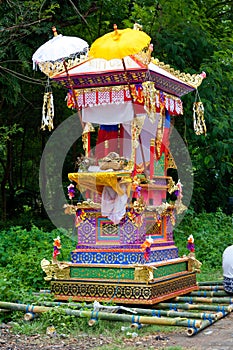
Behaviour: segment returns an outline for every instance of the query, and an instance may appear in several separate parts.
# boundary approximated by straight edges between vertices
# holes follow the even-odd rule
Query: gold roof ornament
[[[92,124],[93,123],[87,122],[85,125],[84,130],[83,128],[83,133],[81,134],[89,133],[90,132],[94,132],[95,130]]]
[[[178,79],[182,80],[184,83],[188,84],[193,87],[197,89],[201,84],[203,80],[206,76],[206,74],[207,73],[203,72],[199,74],[194,74],[192,75],[188,73],[181,72],[178,70],[176,70],[169,65],[159,61],[159,60],[155,58],[151,58],[151,62],[164,70],[171,74]]]

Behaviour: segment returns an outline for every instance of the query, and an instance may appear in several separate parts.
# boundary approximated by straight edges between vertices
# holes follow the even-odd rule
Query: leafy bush
[[[70,238],[65,230],[56,229],[50,232],[46,232],[33,225],[30,230],[24,229],[19,226],[15,226],[8,229],[0,231],[0,291],[1,299],[7,301],[22,300],[24,292],[39,290],[41,288],[48,288],[48,284],[44,280],[44,274],[40,266],[40,262],[44,258],[51,260],[53,251],[53,239],[60,235],[61,239],[62,247],[60,258],[62,260],[69,260],[70,253],[75,247],[75,242]]]
[[[27,211],[25,208],[25,212],[21,213],[20,215],[16,216],[18,218],[11,219],[7,219],[7,221],[3,220],[5,221],[0,220],[0,231],[4,230],[9,229],[13,226],[19,226],[30,231],[33,226],[40,228],[49,232],[57,228],[52,224],[52,223],[50,219],[46,217],[46,215],[45,214],[42,218],[42,214],[38,215],[39,214],[35,211],[34,213],[31,209]]]
[[[176,245],[178,246],[180,255],[188,254],[189,251],[186,249],[188,235],[192,234],[194,238],[196,258],[203,263],[202,269],[205,270],[221,269],[222,261],[222,254],[225,248],[233,243],[233,229],[232,216],[224,214],[220,208],[214,213],[205,213],[205,212],[198,214],[188,210],[183,220],[174,232],[174,237]]]

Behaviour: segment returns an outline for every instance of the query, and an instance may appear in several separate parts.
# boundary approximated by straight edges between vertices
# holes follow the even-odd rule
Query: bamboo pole
[[[197,284],[202,286],[215,285],[223,285],[223,280],[219,280],[221,281],[208,281],[198,282]]]
[[[24,321],[31,321],[40,316],[39,315],[38,313],[26,312],[28,313],[25,313],[24,317]]]
[[[224,290],[224,289],[223,285],[217,285],[209,286],[211,285],[206,286],[202,285],[204,286],[199,286],[199,290],[207,290],[216,291],[220,291]]]
[[[208,305],[198,304],[178,303],[160,303],[156,306],[162,309],[179,310],[177,309],[194,310],[204,310],[220,312],[231,312],[233,309],[233,305]]]
[[[159,317],[161,316],[174,317],[178,317],[193,318],[194,316],[193,312],[183,312],[171,310],[172,311],[167,311],[155,309],[133,308],[129,308],[129,312],[130,310],[135,314],[146,315]],[[80,309],[83,308],[89,308],[87,309],[93,308],[93,304],[83,304],[71,302],[70,303],[50,302],[43,302],[40,304],[47,306],[63,306],[65,305],[78,308]],[[195,318],[206,319],[213,319],[217,318],[216,313],[210,313],[202,312],[204,313],[195,312]]]
[[[201,290],[197,290],[199,291],[194,291],[189,294],[191,296],[209,297],[211,296],[212,297],[229,297],[229,294],[224,291],[211,291]]]
[[[39,305],[42,305],[50,307],[58,306],[62,306],[75,307],[78,309],[84,308],[87,309],[91,309],[93,308],[93,304],[80,303],[76,302],[56,302],[44,301],[42,302],[38,302]]]
[[[12,311],[7,309],[2,309],[1,307],[0,312],[1,313],[8,313]]]
[[[143,327],[149,326],[149,324],[144,324],[132,323],[130,326],[131,329],[138,329],[138,330],[142,328]]]
[[[215,322],[224,317],[231,312],[224,313],[220,312],[218,315],[217,319],[213,320],[203,320],[201,327],[197,329],[198,328],[194,328],[192,327],[187,329],[187,335],[190,336],[194,335],[200,331],[206,328],[211,325]]]
[[[170,317],[179,317],[205,319],[215,319],[217,318],[217,314],[215,313],[209,313],[203,312],[205,313],[197,312],[190,312],[186,311],[184,312],[180,311],[176,311],[172,310],[169,311],[154,309],[153,310],[147,309],[134,308],[133,310],[142,315],[149,315],[159,317],[163,316]]]
[[[62,310],[68,315],[73,315],[77,317],[81,317],[88,318],[95,320],[102,319],[113,321],[118,321],[135,323],[160,325],[189,327],[200,328],[202,321],[200,320],[181,318],[180,317],[169,319],[170,318],[158,317],[137,316],[133,315],[121,314],[102,312],[96,312],[84,310],[73,310],[68,308]],[[0,307],[13,310],[30,312],[37,313],[46,312],[52,309],[51,307],[31,305],[11,303],[7,302],[0,302]]]
[[[52,307],[40,306],[33,305],[27,304],[22,304],[6,302],[1,302],[0,300],[0,308],[11,309],[9,310],[20,311],[25,311],[27,314],[28,312],[35,313],[39,313],[46,312],[52,309]]]
[[[184,296],[182,297],[176,297],[173,299],[172,300],[176,301],[180,301],[188,303],[198,302],[203,303],[207,303],[224,304],[232,304],[233,302],[233,298],[229,297],[215,297],[211,298],[203,297],[194,297]]]
[[[166,310],[155,309],[133,308],[129,308],[129,311],[132,311],[132,313],[136,314],[154,316],[159,317],[163,316],[170,317],[178,317],[193,318],[195,315],[195,318],[204,319],[216,319],[218,314],[214,313],[200,312],[195,312],[195,314],[192,312],[183,312],[175,310],[166,311]],[[93,308],[93,304],[83,304],[72,302],[68,303],[52,302],[43,302],[39,304],[41,304],[47,306],[63,306],[65,305],[78,308],[78,309],[85,308],[89,308],[87,309]],[[217,310],[212,310],[215,311],[219,311]]]

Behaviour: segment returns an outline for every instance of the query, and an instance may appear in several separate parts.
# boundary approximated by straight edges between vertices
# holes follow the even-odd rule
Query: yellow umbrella
[[[125,29],[119,30],[116,24],[114,24],[114,31],[106,34],[99,38],[94,41],[90,48],[89,55],[94,58],[102,58],[107,60],[116,59],[122,59],[127,56],[137,54],[145,49],[148,50],[151,39],[146,33],[140,30],[127,28]]]
[[[125,71],[127,71],[124,60],[124,57],[128,56],[133,55],[144,53],[150,58],[151,50],[150,44],[151,38],[144,32],[140,30],[140,26],[137,24],[134,25],[134,29],[127,28],[122,30],[118,29],[116,24],[114,24],[114,31],[106,34],[95,41],[90,47],[89,56],[95,58],[102,58],[107,60],[116,59],[122,59],[123,66]],[[141,150],[144,166],[146,177],[146,168],[143,150],[140,135],[139,136],[139,142]],[[128,81],[129,92],[131,97],[133,107],[134,103],[131,88]],[[134,152],[131,153],[134,154]]]

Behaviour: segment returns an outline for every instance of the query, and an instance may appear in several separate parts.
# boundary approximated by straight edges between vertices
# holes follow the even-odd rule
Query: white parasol
[[[73,63],[80,60],[80,56],[85,58],[87,54],[89,46],[87,42],[79,37],[65,36],[61,34],[58,35],[55,27],[52,28],[54,35],[54,37],[38,48],[32,57],[33,67],[35,70],[38,65],[42,72],[49,76],[53,75],[55,70],[56,72],[59,65],[63,71],[63,64],[66,59],[70,59]]]
[[[55,27],[52,27],[54,37],[44,44],[38,48],[32,57],[33,65],[34,70],[38,65],[42,72],[48,76],[48,81],[51,76],[56,72],[61,71],[65,69],[74,98],[75,106],[77,109],[81,124],[83,126],[80,113],[77,106],[76,99],[74,94],[72,82],[69,78],[68,68],[73,65],[78,63],[82,60],[86,58],[88,51],[89,46],[86,41],[78,37],[64,36],[61,34],[58,35]],[[46,126],[50,129],[49,130],[53,129],[53,101],[52,92],[48,82],[44,96],[44,101],[42,113],[42,123],[41,128],[44,130]]]

